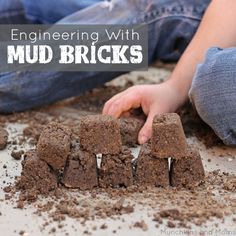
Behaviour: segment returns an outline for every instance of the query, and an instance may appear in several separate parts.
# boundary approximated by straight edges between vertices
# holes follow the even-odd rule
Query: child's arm
[[[203,61],[204,55],[207,49],[214,46],[221,47],[227,47],[236,46],[236,0],[213,0],[209,6],[194,37],[179,61],[169,80],[159,85],[152,85],[134,86],[121,93],[117,94],[106,103],[103,110],[103,114],[107,114],[119,117],[124,112],[132,108],[136,108],[141,106],[143,110],[148,117],[146,122],[139,135],[139,141],[141,144],[147,141],[151,135],[152,120],[156,114],[174,111],[184,104],[188,98],[188,94],[196,68],[197,64]]]

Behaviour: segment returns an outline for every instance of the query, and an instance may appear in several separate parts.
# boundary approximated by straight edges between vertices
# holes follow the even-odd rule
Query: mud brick
[[[139,132],[143,126],[145,122],[143,120],[136,118],[132,118],[122,118],[119,120],[120,124],[120,129],[121,133],[122,143],[124,146],[133,147],[137,144],[138,144],[138,136]]]
[[[37,153],[39,157],[40,158],[45,161],[55,170],[63,170],[68,156],[69,155],[70,149],[71,139],[70,141],[71,134],[70,130],[61,124],[54,122],[52,122],[46,126],[43,130],[39,138],[39,140],[37,144]]]
[[[169,114],[164,114],[159,116],[155,116],[153,123],[152,130],[151,146],[152,152],[153,155],[160,158],[166,158],[170,157],[175,158],[180,158],[186,154],[187,150],[187,144],[181,121],[179,115],[175,113],[167,113]]]
[[[171,161],[170,176],[170,181],[172,186],[175,187],[194,188],[194,187],[199,185],[204,179],[205,174],[202,162],[201,157],[198,151],[188,147],[188,151],[186,155],[179,159],[174,159]]]
[[[158,158],[154,157],[151,153],[151,147],[150,143],[147,143],[142,146],[137,160],[136,161],[136,170],[135,179],[138,185],[147,186],[166,187],[169,186],[169,172],[168,159],[166,158]]]
[[[102,160],[100,168],[98,171],[99,175],[99,186],[102,187],[127,187],[133,184],[133,174],[131,160],[132,162],[133,157],[130,150],[128,148],[124,147],[123,147],[121,153],[113,155],[109,154],[105,155],[102,156]]]
[[[90,115],[81,119],[80,128],[80,144],[83,150],[86,150],[93,153],[98,154],[117,154],[121,151],[122,147],[121,137],[120,132],[119,124],[118,120],[111,117],[112,116],[100,115]]]
[[[69,156],[63,175],[62,181],[65,186],[71,188],[78,188],[81,190],[89,190],[97,186],[98,185],[97,168],[96,159],[96,155],[88,152],[80,150],[78,144],[76,144],[72,146],[71,154]]]
[[[55,174],[45,161],[44,161],[37,157],[37,154],[35,150],[31,150],[31,151],[26,152],[24,161],[22,163],[22,171],[20,179],[16,186],[20,187],[21,189],[28,190],[33,189],[39,191],[39,193],[43,194],[47,194],[52,190],[54,190],[57,186],[57,178]]]

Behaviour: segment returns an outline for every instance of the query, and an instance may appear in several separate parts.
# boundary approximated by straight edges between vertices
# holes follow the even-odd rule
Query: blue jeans
[[[211,0],[113,0],[110,2],[98,0],[39,0],[35,1],[31,0],[0,0],[0,23],[19,23],[27,21],[30,23],[56,23],[60,19],[59,23],[82,24],[119,24],[142,23],[148,24],[149,28],[149,61],[150,63],[157,59],[168,61],[176,61],[182,53],[191,39],[197,28],[204,12],[210,1]],[[121,72],[92,72],[13,72],[0,74],[0,112],[12,112],[19,111],[51,103],[66,98],[78,95],[88,90],[103,84],[119,75]]]
[[[31,0],[0,0],[0,23],[52,23],[89,24],[123,24],[144,23],[149,25],[149,61],[150,63],[157,59],[168,61],[176,61],[180,56],[192,38],[210,1],[211,0],[114,0],[107,2],[100,0],[39,0],[35,1]],[[222,50],[214,48],[209,50],[203,63],[197,69],[190,92],[190,97],[202,119],[213,128],[218,136],[227,144],[236,144],[236,48]],[[0,78],[0,112],[7,112],[19,111],[54,102],[61,99],[71,97],[82,93],[97,86],[101,85],[119,75],[120,73],[110,72],[16,72],[2,74]]]
[[[225,49],[215,48],[210,48],[207,53],[204,62],[199,65],[195,74],[189,94],[191,100],[195,106],[197,111],[200,116],[215,132],[224,143],[228,145],[236,145],[236,48],[229,48]]]

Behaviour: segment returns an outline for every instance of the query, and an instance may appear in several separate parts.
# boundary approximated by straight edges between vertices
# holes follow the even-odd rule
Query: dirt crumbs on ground
[[[236,187],[236,176],[216,171],[206,173],[204,182],[190,190],[177,187],[171,187],[164,183],[165,188],[151,186],[143,187],[122,183],[114,183],[113,179],[111,185],[107,176],[113,173],[108,173],[106,166],[112,167],[118,164],[123,168],[127,168],[127,175],[125,176],[120,175],[119,181],[131,173],[129,153],[125,151],[120,159],[115,159],[110,163],[103,162],[102,167],[109,186],[119,185],[128,187],[113,188],[107,187],[103,189],[95,188],[89,191],[73,190],[64,186],[73,187],[85,186],[86,177],[91,175],[91,182],[86,183],[90,186],[97,186],[96,173],[91,173],[89,169],[82,183],[78,182],[80,176],[68,175],[68,168],[73,171],[84,170],[85,161],[83,157],[87,154],[77,156],[76,144],[70,146],[67,162],[62,159],[60,163],[53,162],[47,163],[47,158],[40,157],[38,153],[32,150],[24,153],[18,148],[12,152],[13,159],[19,160],[24,155],[22,163],[23,169],[21,177],[17,179],[17,186],[4,185],[5,200],[10,202],[19,209],[33,207],[37,216],[41,217],[44,222],[41,230],[54,233],[63,228],[67,225],[66,218],[72,218],[86,227],[89,226],[89,230],[85,229],[84,234],[91,234],[94,230],[110,228],[106,219],[119,220],[120,224],[125,221],[125,216],[131,217],[134,212],[141,211],[141,215],[145,212],[155,223],[156,228],[164,225],[170,228],[190,228],[194,225],[204,225],[213,218],[217,218],[223,221],[225,217],[236,213],[236,201],[235,197]],[[120,90],[112,88],[100,88],[65,103],[71,108],[64,109],[62,104],[37,110],[6,116],[0,116],[0,123],[2,127],[7,123],[20,123],[29,125],[23,130],[23,136],[18,140],[11,141],[11,145],[17,147],[26,141],[35,146],[45,125],[49,123],[58,121],[72,130],[74,141],[81,132],[77,129],[79,120],[86,114],[101,111],[104,101]],[[196,136],[204,142],[208,148],[221,143],[195,114],[191,106],[186,106],[180,112],[181,119],[187,136]],[[126,121],[124,125],[126,131],[128,122],[134,125],[129,127],[135,136],[122,139],[123,143],[133,145],[137,143],[136,138],[141,122]],[[134,220],[130,227],[147,231],[150,227],[144,219]],[[0,149],[6,146],[8,133],[0,130]],[[43,148],[49,144],[53,147],[52,154],[60,154],[60,148],[46,141],[42,143]],[[65,129],[60,127],[54,132],[59,132],[59,136],[66,134]],[[121,230],[118,225],[113,234]],[[95,160],[90,159],[90,163],[93,167]],[[149,157],[148,162],[157,163]],[[81,113],[77,108],[87,110]],[[98,103],[97,96],[103,97]],[[159,174],[152,170],[154,177]],[[7,165],[3,165],[4,170],[8,169]],[[158,182],[155,186],[163,186]],[[94,226],[99,219],[99,225]],[[65,166],[64,176],[62,170]],[[89,152],[90,157],[95,158]],[[147,168],[141,166],[143,170]],[[22,235],[26,232],[22,230]]]
[[[224,185],[223,185],[225,190],[231,191],[236,193],[236,177],[234,176],[232,176],[230,177],[225,180],[224,181]]]
[[[142,221],[138,221],[134,223],[134,227],[136,227],[140,228],[144,231],[147,231],[148,230],[148,226],[145,222],[144,220],[140,220]]]
[[[213,218],[217,218],[223,221],[225,216],[236,214],[236,209],[235,188],[232,188],[232,182],[236,177],[217,171],[207,173],[204,184],[192,190],[179,189],[173,188],[154,188],[149,187],[143,188],[135,186],[127,188],[114,189],[109,188],[105,189],[94,189],[90,191],[71,191],[61,186],[56,187],[55,179],[52,173],[44,163],[42,163],[42,170],[37,172],[27,184],[22,186],[26,189],[29,183],[33,184],[34,178],[41,178],[46,175],[50,175],[51,183],[47,183],[48,188],[43,190],[47,191],[54,188],[46,197],[35,199],[34,195],[37,190],[46,185],[36,186],[35,191],[23,191],[18,199],[13,187],[7,187],[3,190],[12,198],[8,198],[19,208],[26,208],[30,205],[35,208],[35,213],[39,216],[48,216],[44,224],[46,228],[50,226],[52,222],[57,223],[58,229],[63,228],[66,222],[65,219],[69,217],[79,221],[84,227],[88,224],[95,223],[95,219],[103,220],[106,227],[106,219],[120,220],[124,222],[126,214],[132,214],[136,210],[135,206],[141,206],[142,212],[148,212],[147,209],[151,208],[153,213],[150,216],[155,223],[156,228],[163,224],[171,228],[191,228],[193,224],[202,226]],[[145,221],[141,220],[133,223],[130,227],[138,227],[145,231],[148,230],[148,225]],[[27,171],[31,171],[34,161],[32,160],[28,165]]]
[[[225,182],[232,178],[236,178],[235,176],[228,176],[227,174],[223,174],[218,171],[215,171],[207,174],[205,185],[200,188],[196,188],[196,190],[189,192],[181,191],[171,196],[167,192],[166,199],[170,199],[173,204],[170,208],[165,207],[154,215],[154,220],[159,221],[160,218],[170,220],[180,227],[190,227],[189,222],[193,223],[196,225],[201,225],[203,224],[212,217],[215,217],[223,220],[224,217],[231,214],[235,214],[236,206],[236,200],[232,191],[230,194],[226,194],[227,192],[223,190]]]
[[[16,160],[21,160],[22,156],[24,153],[24,152],[25,151],[21,150],[16,151],[18,150],[14,150],[11,152],[11,156]]]

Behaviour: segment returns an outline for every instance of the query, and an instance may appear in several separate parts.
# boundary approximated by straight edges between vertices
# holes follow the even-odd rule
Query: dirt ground
[[[1,125],[5,127],[9,133],[8,147],[0,153],[0,229],[1,235],[93,235],[206,235],[236,235],[236,149],[222,144],[209,127],[204,124],[196,114],[190,104],[179,110],[189,145],[199,148],[206,173],[205,183],[193,190],[150,188],[138,189],[134,188],[126,189],[114,189],[109,191],[97,190],[85,192],[81,192],[77,190],[69,190],[61,187],[59,196],[51,195],[47,197],[41,196],[35,201],[19,206],[19,192],[8,190],[7,185],[14,189],[14,184],[21,172],[21,155],[15,159],[11,155],[12,151],[24,151],[34,148],[43,126],[51,120],[57,120],[71,127],[75,132],[81,116],[100,112],[103,104],[108,98],[127,87],[136,84],[158,83],[164,81],[170,73],[172,66],[165,66],[165,68],[159,69],[153,67],[147,72],[133,72],[115,79],[102,88],[97,89],[84,95],[35,110],[7,116],[0,116]],[[133,156],[137,157],[140,147],[132,148]]]

